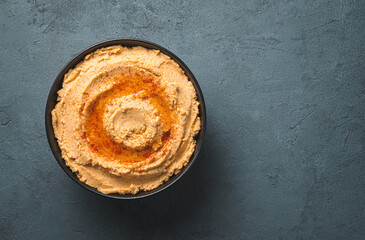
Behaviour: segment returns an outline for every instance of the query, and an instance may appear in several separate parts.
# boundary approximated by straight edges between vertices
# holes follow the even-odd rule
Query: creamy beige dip
[[[177,63],[161,52],[140,47],[126,48],[119,45],[100,49],[90,54],[79,64],[65,75],[62,88],[59,92],[58,102],[52,113],[53,128],[66,163],[78,176],[80,180],[106,194],[115,193],[125,194],[130,193],[134,194],[142,190],[146,191],[156,188],[188,163],[196,145],[194,138],[200,129],[200,122],[197,97],[193,86]]]

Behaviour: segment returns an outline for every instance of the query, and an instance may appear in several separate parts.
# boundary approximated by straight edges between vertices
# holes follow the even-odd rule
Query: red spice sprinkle
[[[145,93],[140,97],[143,99],[148,98],[151,104],[158,110],[160,117],[165,129],[161,139],[163,146],[172,138],[171,130],[175,119],[175,113],[170,110],[165,89],[157,80],[137,73],[134,77],[123,75],[110,77],[110,79],[117,83],[112,89],[101,94],[86,110],[87,121],[84,127],[85,131],[82,135],[83,139],[87,138],[88,140],[90,149],[105,157],[111,161],[116,161],[126,163],[140,162],[144,161],[158,151],[164,149],[163,147],[155,151],[151,146],[138,151],[133,149],[127,148],[113,141],[113,140],[106,132],[103,126],[102,120],[105,112],[106,111],[105,106],[111,99],[123,96],[134,94],[142,91]]]

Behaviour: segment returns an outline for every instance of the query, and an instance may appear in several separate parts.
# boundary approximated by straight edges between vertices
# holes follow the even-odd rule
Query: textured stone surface
[[[88,1],[20,1],[0,0],[0,164],[0,239],[105,239],[109,238],[160,239],[364,239],[365,228],[365,1],[264,1],[152,1],[148,2]],[[76,53],[91,45],[104,40],[129,37],[150,40],[166,47],[183,59],[197,77],[206,99],[208,118],[206,140],[199,158],[189,173],[171,188],[150,198],[132,201],[118,201],[102,198],[85,190],[72,181],[59,167],[50,150],[46,138],[44,124],[44,112],[47,95],[53,81],[60,70]]]

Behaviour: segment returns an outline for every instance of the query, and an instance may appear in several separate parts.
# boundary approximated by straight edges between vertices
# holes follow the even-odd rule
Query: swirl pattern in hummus
[[[188,163],[196,145],[194,138],[200,129],[200,121],[195,89],[178,64],[157,50],[150,50],[140,47],[128,48],[120,46],[113,46],[100,49],[89,55],[73,69],[65,75],[62,89],[58,93],[58,102],[52,113],[53,128],[66,163],[78,176],[80,180],[106,194],[115,193],[125,194],[130,193],[134,194],[142,190],[146,191],[156,188]]]

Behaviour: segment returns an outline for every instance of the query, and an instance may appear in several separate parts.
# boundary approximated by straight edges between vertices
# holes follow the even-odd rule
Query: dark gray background
[[[0,0],[0,9],[0,239],[124,239],[130,237],[136,239],[364,239],[365,229],[365,1],[263,1],[149,1],[120,3],[116,1],[23,1]],[[48,146],[44,124],[45,103],[51,85],[61,68],[81,50],[103,40],[128,37],[148,40],[164,46],[179,56],[190,68],[198,80],[205,97],[208,117],[206,138],[200,156],[190,172],[171,188],[152,197],[133,201],[116,201],[95,195],[77,185],[59,167]]]

